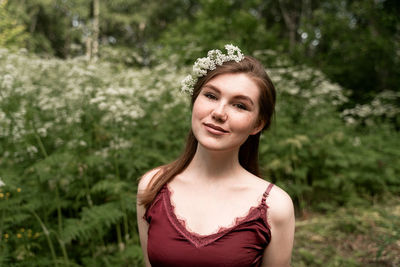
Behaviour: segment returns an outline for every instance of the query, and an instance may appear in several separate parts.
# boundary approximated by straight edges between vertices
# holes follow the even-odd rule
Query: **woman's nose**
[[[223,122],[227,120],[227,114],[225,110],[225,107],[223,103],[221,103],[213,109],[212,114],[212,118],[216,120],[217,121]]]

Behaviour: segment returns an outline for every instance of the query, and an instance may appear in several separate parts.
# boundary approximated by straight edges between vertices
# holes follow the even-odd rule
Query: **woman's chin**
[[[239,150],[239,147],[241,146],[237,146],[230,144],[225,144],[222,142],[203,141],[199,141],[198,143],[203,149],[214,152],[231,152],[235,150]]]

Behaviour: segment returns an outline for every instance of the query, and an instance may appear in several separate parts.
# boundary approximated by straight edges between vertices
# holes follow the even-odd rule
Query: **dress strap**
[[[262,199],[262,203],[265,203],[265,201],[268,196],[270,191],[274,185],[275,184],[270,183],[263,195]]]

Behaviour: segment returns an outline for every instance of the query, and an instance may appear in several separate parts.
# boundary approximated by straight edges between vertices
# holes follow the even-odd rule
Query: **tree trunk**
[[[279,0],[278,3],[286,26],[289,31],[289,51],[293,53],[296,42],[296,34],[297,26],[296,19],[295,15],[290,13],[286,8],[282,0]]]
[[[97,61],[98,55],[99,41],[98,43],[99,35],[99,0],[93,0],[93,32],[92,41],[91,58],[93,61]]]
[[[85,45],[86,49],[86,60],[90,61],[92,57],[92,40],[90,36],[89,35],[86,39]]]

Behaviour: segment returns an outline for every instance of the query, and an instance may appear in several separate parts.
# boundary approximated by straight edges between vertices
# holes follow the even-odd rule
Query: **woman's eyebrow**
[[[245,100],[251,103],[251,105],[254,105],[254,103],[250,97],[243,95],[238,95],[233,97],[236,99],[240,99]],[[210,84],[207,84],[206,86],[205,84],[203,88],[207,88],[206,87],[211,89],[217,92],[218,93],[222,92],[215,86]]]
[[[250,102],[252,106],[253,104],[254,106],[254,102],[250,99],[252,98],[242,95],[237,95],[239,96],[235,96],[234,98],[239,99],[246,100]]]
[[[220,93],[220,90],[216,87],[214,85],[208,84],[203,86],[205,87],[203,88],[207,87],[214,90],[219,93]]]

